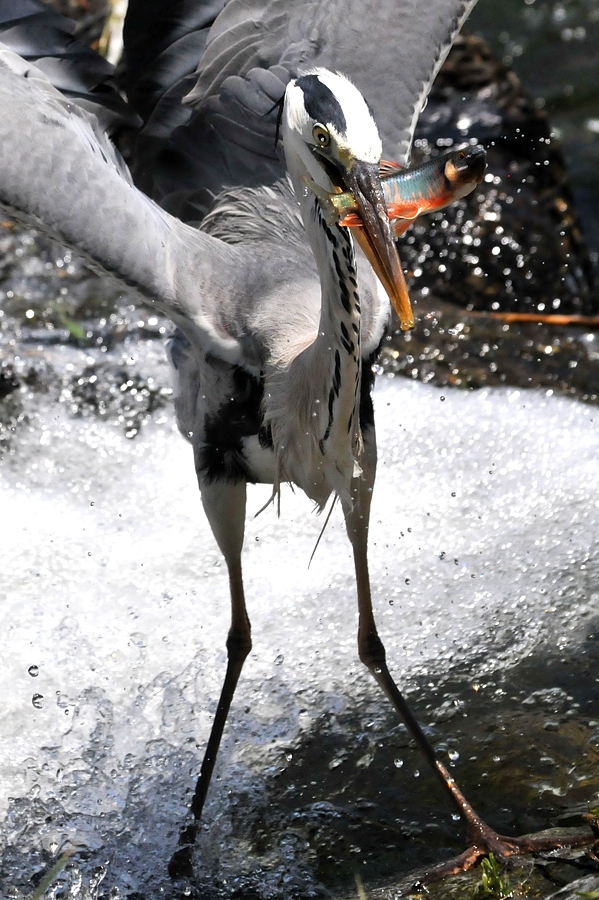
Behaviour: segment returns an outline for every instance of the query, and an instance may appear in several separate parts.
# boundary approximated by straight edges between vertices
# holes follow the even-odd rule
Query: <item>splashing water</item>
[[[228,608],[227,575],[201,511],[190,449],[177,434],[170,414],[159,417],[132,443],[110,422],[71,419],[62,405],[31,412],[31,426],[20,433],[18,451],[6,457],[0,473],[4,653],[0,673],[4,746],[0,760],[1,830],[8,884],[26,884],[66,847],[85,848],[84,858],[96,865],[109,861],[108,882],[148,897],[164,896],[166,866],[186,811],[224,672]],[[466,666],[471,686],[547,647],[560,652],[579,641],[597,606],[594,537],[599,502],[589,486],[598,484],[595,409],[572,401],[517,391],[442,394],[432,387],[383,378],[375,393],[380,456],[371,532],[371,562],[376,612],[392,669],[408,691]],[[369,771],[392,720],[355,659],[356,620],[352,563],[341,519],[334,516],[310,568],[308,562],[321,525],[305,499],[286,490],[279,520],[271,508],[248,522],[244,569],[255,644],[243,675],[206,812],[208,826],[199,843],[199,867],[212,887],[225,891],[250,867],[248,846],[235,831],[247,810],[269,809],[269,781],[299,765],[295,749],[333,717],[335,730],[349,728],[347,752],[340,733],[336,754],[322,764],[330,778],[343,779],[352,745],[361,744],[359,771]],[[320,877],[304,841],[286,829],[262,851],[259,864],[271,871],[270,891],[316,890]],[[390,743],[390,771],[413,774],[423,766],[407,761],[401,729]],[[268,487],[250,491],[250,514],[266,502]],[[334,814],[316,801],[305,807],[320,822]],[[352,738],[354,708],[369,719]],[[463,755],[451,740],[450,761],[463,766]],[[43,702],[32,704],[32,675]],[[311,789],[319,797],[320,771]]]

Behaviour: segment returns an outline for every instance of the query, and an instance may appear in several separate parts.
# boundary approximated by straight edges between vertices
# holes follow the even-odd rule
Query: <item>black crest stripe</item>
[[[304,104],[306,111],[311,118],[325,125],[332,125],[338,133],[345,133],[347,126],[345,116],[340,104],[331,90],[314,74],[301,76],[297,79],[296,84],[302,89],[304,96]]]

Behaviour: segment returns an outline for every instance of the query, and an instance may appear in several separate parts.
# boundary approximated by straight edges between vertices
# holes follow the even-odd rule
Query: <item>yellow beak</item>
[[[401,330],[413,329],[415,323],[406,282],[399,258],[386,208],[377,165],[356,161],[350,170],[344,174],[344,181],[356,201],[362,224],[353,226],[356,239],[386,291],[399,318]]]

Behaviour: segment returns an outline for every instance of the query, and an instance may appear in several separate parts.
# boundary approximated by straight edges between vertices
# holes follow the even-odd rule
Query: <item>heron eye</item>
[[[318,146],[325,148],[329,146],[331,138],[329,131],[323,126],[317,123],[313,128],[312,132],[314,140]]]

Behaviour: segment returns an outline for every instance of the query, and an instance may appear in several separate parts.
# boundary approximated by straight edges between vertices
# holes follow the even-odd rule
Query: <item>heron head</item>
[[[287,87],[283,112],[283,137],[288,169],[296,190],[301,190],[300,178],[305,175],[325,191],[350,191],[355,199],[362,224],[354,229],[354,233],[385,289],[399,316],[402,328],[412,328],[414,322],[405,282],[389,221],[379,174],[379,165],[382,154],[382,144],[376,124],[366,101],[357,88],[345,76],[322,69],[314,69],[291,81]]]
[[[316,183],[328,190],[338,187],[348,188],[344,177],[358,163],[377,167],[382,154],[382,146],[377,127],[367,103],[356,87],[344,76],[320,68],[300,76],[288,85],[285,97],[284,120],[284,138],[286,154],[294,150],[301,158]]]

